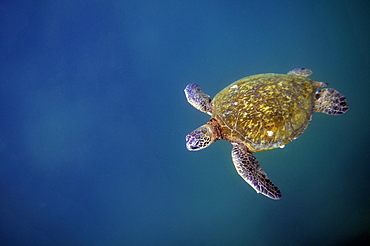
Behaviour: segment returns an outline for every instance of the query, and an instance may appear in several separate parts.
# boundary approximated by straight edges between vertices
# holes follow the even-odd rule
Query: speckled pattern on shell
[[[271,74],[261,74],[243,78],[231,84],[216,95],[212,102],[213,108],[213,117],[217,119],[221,126],[224,138],[232,142],[243,142],[251,152],[262,151],[280,147],[292,141],[302,134],[310,122],[314,107],[314,96],[315,92],[314,83],[311,79],[296,76],[270,73]]]

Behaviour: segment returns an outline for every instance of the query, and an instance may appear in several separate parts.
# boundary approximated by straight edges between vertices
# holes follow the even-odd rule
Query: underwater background
[[[57,1],[18,0],[0,2],[0,245],[337,245],[361,245],[370,242],[370,153],[369,148],[370,48],[370,2],[365,0],[349,1],[322,0],[292,1],[253,0],[243,1],[165,1],[138,0],[134,1],[91,0]],[[256,193],[237,173],[231,160],[231,144],[220,140],[204,150],[190,153],[185,147],[185,135],[208,121],[209,116],[194,109],[186,100],[183,90],[188,83],[198,83],[211,98],[231,82],[246,76],[266,72],[285,73],[296,67],[306,67],[314,70],[311,79],[326,82],[346,96],[351,110],[339,117],[316,113],[305,134],[284,148],[256,154],[264,170],[282,192],[282,199],[275,201]]]

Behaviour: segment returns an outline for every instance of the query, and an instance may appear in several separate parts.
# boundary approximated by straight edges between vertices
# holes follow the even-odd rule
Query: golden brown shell
[[[292,141],[304,132],[311,119],[313,113],[314,107],[315,82],[310,79],[291,75],[277,74],[261,74],[243,78],[231,84],[216,95],[212,102],[213,109],[212,114],[221,126],[223,138],[231,142],[243,142],[251,152],[268,150],[280,147]]]

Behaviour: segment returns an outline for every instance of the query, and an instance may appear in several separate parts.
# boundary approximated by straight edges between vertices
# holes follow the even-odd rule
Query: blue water
[[[298,245],[351,245],[370,241],[370,165],[369,139],[370,55],[370,5],[368,1],[296,1],[198,1],[97,1],[53,1],[0,1],[0,245]],[[266,72],[285,73],[296,67],[307,67],[313,70],[312,79],[328,83],[347,97],[351,109],[343,116],[314,115],[312,123],[301,137],[284,148],[256,154],[263,168],[283,193],[281,200],[275,201],[258,194],[241,179],[235,170],[230,157],[231,145],[222,140],[199,152],[188,152],[185,147],[185,135],[207,121],[209,117],[187,103],[183,90],[188,83],[197,83],[211,96],[232,82],[244,76]]]

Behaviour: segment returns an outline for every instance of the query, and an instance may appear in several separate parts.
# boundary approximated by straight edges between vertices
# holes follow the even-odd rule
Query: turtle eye
[[[199,140],[193,138],[189,138],[187,141],[186,146],[188,150],[199,150],[201,148],[201,144]]]
[[[196,146],[191,145],[190,147],[193,151],[194,150],[199,148]]]

